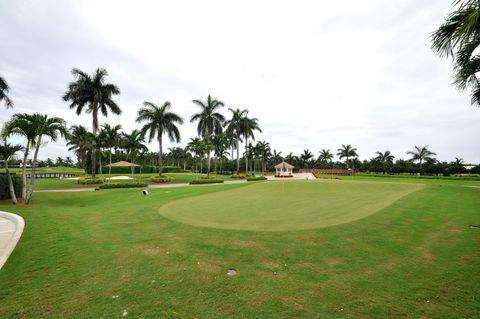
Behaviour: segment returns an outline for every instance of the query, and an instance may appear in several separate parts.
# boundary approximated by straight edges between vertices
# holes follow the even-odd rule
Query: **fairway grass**
[[[227,194],[231,190],[260,189],[276,182],[263,182],[257,184],[221,185],[150,190],[150,196],[143,196],[140,190],[126,189],[71,193],[37,193],[31,206],[13,206],[4,202],[0,203],[0,210],[17,213],[24,217],[26,225],[22,238],[8,261],[0,271],[0,318],[120,318],[126,312],[126,318],[444,318],[477,318],[480,311],[480,230],[469,225],[480,225],[480,189],[441,184],[429,185],[402,197],[373,214],[344,224],[307,230],[277,232],[233,230],[199,227],[173,221],[159,214],[159,208],[173,201],[216,194]],[[237,276],[226,276],[229,268],[237,269]],[[342,186],[342,181],[328,183]]]
[[[158,211],[161,215],[175,221],[198,226],[225,229],[271,231],[281,231],[311,229],[346,223],[368,216],[389,205],[400,198],[425,186],[419,184],[319,181],[276,181],[255,183],[245,187],[180,199],[162,206]]]

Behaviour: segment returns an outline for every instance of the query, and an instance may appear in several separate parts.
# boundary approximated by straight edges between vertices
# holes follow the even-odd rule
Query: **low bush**
[[[242,173],[238,174],[232,174],[230,177],[233,179],[244,179],[248,176],[246,174]]]
[[[139,182],[130,182],[128,183],[120,183],[104,184],[98,187],[101,189],[106,189],[125,188],[141,188],[149,186],[145,183]]]
[[[102,184],[106,181],[105,180],[104,178],[93,178],[87,177],[85,178],[81,178],[77,180],[77,184],[88,185]]]
[[[174,181],[174,177],[170,176],[162,175],[161,177],[157,176],[151,177],[151,182],[156,183],[167,183],[172,182]]]
[[[218,183],[222,183],[225,181],[218,179],[201,179],[197,180],[194,180],[190,182],[191,185],[202,184],[211,184]]]
[[[11,197],[10,194],[8,179],[6,174],[0,174],[0,199],[8,199]],[[11,174],[14,187],[16,196],[20,197],[22,193],[22,189],[21,191],[22,185],[21,176],[19,176],[15,174]]]
[[[192,172],[189,170],[184,170],[183,168],[176,166],[165,166],[162,168],[162,172],[165,173],[187,173]]]
[[[245,180],[249,181],[257,181],[266,180],[268,179],[264,176],[260,176],[256,177],[250,177]]]

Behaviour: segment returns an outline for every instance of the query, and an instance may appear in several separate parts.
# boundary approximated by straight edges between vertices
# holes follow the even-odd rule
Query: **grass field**
[[[352,221],[328,227],[293,231],[257,231],[199,227],[175,221],[162,210],[182,201],[195,199],[205,201],[208,195],[236,208],[240,206],[232,199],[248,203],[245,194],[276,193],[269,188],[276,182],[163,189],[152,189],[149,197],[143,197],[138,190],[128,189],[81,193],[40,193],[35,195],[33,205],[26,207],[0,204],[0,209],[18,213],[26,219],[26,228],[20,243],[0,273],[0,318],[56,318],[73,317],[80,318],[121,317],[126,310],[127,317],[198,318],[388,318],[396,317],[425,318],[476,318],[480,312],[480,249],[480,228],[469,227],[480,224],[480,187],[462,187],[463,182],[430,182],[424,187],[405,185],[398,189],[396,184],[340,181],[323,183],[316,197],[325,204],[317,206],[319,216],[326,216],[321,207],[331,209],[335,203],[326,199],[326,195],[338,198],[355,198],[357,192],[379,192],[393,198],[383,203],[376,200],[347,204],[354,210],[372,204],[376,212],[359,216],[342,207]],[[285,192],[298,191],[309,181],[297,183],[284,182]],[[252,200],[250,210],[260,214],[272,205],[261,206],[261,200]],[[228,277],[225,272],[232,267],[238,271],[238,276]],[[316,217],[311,206],[303,216]],[[216,215],[205,210],[205,218],[212,220]],[[203,216],[195,216],[194,225],[203,221]],[[314,222],[323,227],[323,217]],[[234,220],[241,218],[232,210]],[[307,197],[302,203],[312,205]],[[287,205],[279,199],[278,206]],[[228,220],[217,224],[223,227]],[[406,182],[419,183],[414,179]]]

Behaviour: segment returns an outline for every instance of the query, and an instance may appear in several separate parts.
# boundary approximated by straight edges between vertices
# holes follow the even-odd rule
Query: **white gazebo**
[[[284,161],[275,166],[276,172],[275,176],[285,177],[292,176],[293,176],[293,170],[294,166]]]

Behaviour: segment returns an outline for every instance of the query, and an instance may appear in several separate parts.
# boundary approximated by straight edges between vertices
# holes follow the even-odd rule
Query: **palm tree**
[[[300,160],[301,160],[304,167],[306,167],[306,166],[310,160],[314,157],[313,153],[312,153],[307,149],[306,148],[300,156]]]
[[[74,68],[71,73],[76,77],[76,81],[70,83],[67,91],[63,97],[64,101],[71,101],[70,110],[75,108],[78,116],[84,111],[92,114],[92,133],[97,134],[99,128],[98,113],[101,112],[103,116],[108,116],[109,111],[117,115],[121,114],[121,109],[112,98],[115,95],[121,94],[119,88],[115,85],[111,83],[105,83],[108,72],[102,68],[98,68],[91,76],[81,70]],[[92,178],[95,178],[96,170],[96,151],[94,150],[91,155],[92,165]]]
[[[35,187],[36,175],[35,177],[38,155],[41,144],[44,137],[50,138],[54,143],[60,135],[65,138],[68,136],[68,131],[66,128],[66,122],[62,119],[58,117],[53,117],[49,118],[46,114],[35,113],[33,115],[34,119],[32,123],[36,133],[35,149],[32,163],[31,184],[31,188],[27,195],[26,203],[28,204],[31,200]]]
[[[381,163],[383,168],[383,172],[385,175],[386,171],[386,166],[389,164],[393,164],[393,159],[394,161],[395,156],[391,154],[392,153],[388,150],[384,152],[376,152],[377,156],[375,159],[377,161]]]
[[[141,130],[133,130],[130,134],[122,133],[122,143],[121,141],[122,147],[127,151],[127,155],[130,159],[131,163],[131,172],[133,178],[134,170],[135,160],[139,152],[149,150],[143,142],[145,141],[145,136]]]
[[[102,146],[108,149],[109,161],[109,176],[111,175],[112,153],[112,149],[115,149],[119,147],[121,137],[120,132],[122,128],[120,124],[113,126],[109,124],[103,124],[99,136]],[[100,171],[101,173],[101,166]]]
[[[258,119],[256,118],[249,118],[246,116],[244,116],[241,121],[241,125],[243,137],[244,137],[245,145],[245,152],[247,155],[248,142],[248,140],[249,136],[252,140],[256,140],[255,139],[254,131],[256,130],[260,132],[262,132],[258,124]],[[248,170],[248,157],[245,157],[246,167],[246,174]]]
[[[30,150],[30,148],[35,146],[36,138],[37,134],[36,129],[34,124],[35,120],[35,114],[19,113],[15,113],[12,117],[4,126],[2,133],[2,136],[7,137],[13,135],[17,135],[22,137],[26,139],[26,143],[24,149],[24,154],[22,162],[22,194],[23,202],[26,203],[27,197],[27,189],[26,166],[28,161],[28,157]]]
[[[323,149],[320,151],[319,160],[321,162],[327,163],[332,161],[334,157],[334,153],[333,155],[330,151],[330,149]]]
[[[240,165],[240,160],[239,151],[241,138],[243,134],[243,122],[245,117],[247,117],[249,111],[247,109],[241,110],[239,108],[235,109],[230,108],[228,109],[232,114],[231,119],[225,121],[224,125],[226,129],[226,134],[232,137],[233,144],[235,145],[237,153],[237,174],[239,173]]]
[[[349,158],[352,157],[356,157],[359,155],[356,153],[357,149],[355,148],[353,148],[351,144],[346,144],[348,145],[342,145],[342,147],[338,149],[337,157],[338,155],[339,157],[339,159],[346,158],[346,163],[348,169],[349,166]]]
[[[272,157],[271,158],[274,163],[274,165],[279,163],[283,161],[283,157],[281,155],[282,152],[278,152],[275,150],[273,150],[272,155]]]
[[[162,138],[165,133],[171,142],[180,142],[180,133],[176,124],[183,124],[183,118],[175,113],[169,111],[171,107],[171,103],[167,101],[161,107],[151,102],[146,101],[142,104],[146,107],[140,109],[138,112],[136,122],[138,123],[143,122],[147,122],[142,128],[141,130],[143,134],[149,133],[149,143],[156,137],[159,144],[158,162],[159,168],[159,176],[161,176],[163,171],[163,142]]]
[[[4,78],[0,77],[0,101],[1,103],[2,99],[5,104],[6,108],[10,108],[13,107],[13,103],[7,94],[9,93],[9,86]]]
[[[432,152],[428,149],[428,145],[424,145],[426,146],[415,146],[415,150],[409,151],[405,153],[408,155],[412,155],[411,161],[414,162],[418,161],[420,166],[420,171],[422,171],[422,166],[423,162],[428,160],[432,160],[434,158],[431,156],[436,156],[436,153]]]
[[[70,128],[69,136],[68,137],[67,146],[71,146],[67,149],[70,151],[74,151],[82,168],[86,168],[86,162],[87,154],[90,150],[88,143],[88,136],[89,132],[88,132],[87,128],[81,125],[75,125]]]
[[[471,86],[472,92],[471,105],[480,106],[480,84],[476,75],[480,70],[480,57],[476,49],[480,46],[480,22],[479,18],[480,12],[480,2],[477,0],[456,0],[453,4],[455,11],[449,14],[445,22],[432,34],[432,49],[441,57],[452,58],[454,61],[454,82],[460,90],[464,90]]]
[[[211,138],[212,145],[215,158],[214,170],[217,174],[217,162],[220,161],[220,165],[224,157],[230,153],[227,152],[228,144],[228,139],[226,135],[224,134],[217,134]]]
[[[205,153],[205,144],[203,140],[197,137],[198,138],[192,138],[188,144],[187,145],[187,149],[191,151],[196,155],[194,156],[200,159],[200,171],[201,173],[203,169],[202,164],[202,159]],[[198,171],[198,165],[196,162],[196,171]]]
[[[0,155],[4,160],[4,164],[8,181],[9,185],[10,193],[13,204],[17,204],[17,200],[13,183],[12,177],[9,170],[9,164],[8,164],[10,159],[15,156],[15,154],[23,149],[24,148],[20,145],[13,145],[6,142],[6,139],[4,145],[0,145]]]
[[[224,116],[216,111],[225,105],[224,103],[208,95],[206,102],[199,100],[193,100],[192,102],[197,105],[201,108],[200,112],[195,114],[191,117],[190,122],[198,121],[197,130],[198,135],[208,140],[212,135],[221,133],[223,124],[225,120]],[[207,176],[210,172],[210,150],[207,150],[207,157],[208,165]]]

